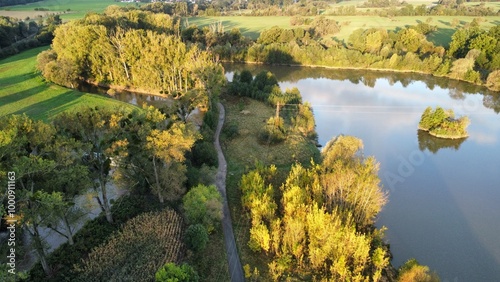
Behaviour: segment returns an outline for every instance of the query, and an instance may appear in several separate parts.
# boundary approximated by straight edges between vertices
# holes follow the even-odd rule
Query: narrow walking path
[[[243,271],[237,249],[228,204],[226,193],[226,184],[227,164],[220,145],[219,138],[220,134],[225,118],[225,110],[222,104],[218,102],[219,116],[218,123],[215,135],[214,145],[218,154],[218,161],[219,165],[216,177],[216,185],[223,198],[223,217],[222,221],[224,237],[226,248],[229,267],[229,271],[231,282],[237,282],[244,281]]]

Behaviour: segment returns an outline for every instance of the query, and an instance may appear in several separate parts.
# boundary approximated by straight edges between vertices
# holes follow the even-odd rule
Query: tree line
[[[423,16],[427,15],[458,16],[494,16],[498,15],[499,11],[493,8],[485,6],[482,2],[477,5],[464,5],[465,1],[459,0],[440,1],[434,5],[416,5],[410,4],[405,1],[393,0],[369,0],[359,5],[341,5],[332,8],[330,4],[342,1],[292,1],[288,0],[278,1],[263,0],[235,1],[230,0],[228,1],[197,1],[196,3],[186,2],[166,3],[156,2],[142,6],[141,9],[166,13],[167,14],[185,16],[189,15],[194,16],[222,16],[244,10],[249,12],[244,14],[247,16],[296,16],[339,15],[351,16],[360,15],[372,15],[388,17],[401,16]],[[367,8],[377,8],[375,9],[365,9]]]
[[[413,5],[405,1],[393,0],[369,0],[358,5],[342,5],[331,7],[331,3],[342,2],[340,1],[291,1],[287,0],[279,1],[262,0],[234,1],[200,1],[196,3],[186,2],[180,2],[184,4],[155,3],[149,4],[148,9],[162,10],[166,13],[170,14],[200,16],[224,16],[241,10],[250,11],[245,16],[291,16],[342,15],[346,16],[367,15],[371,15],[387,17],[402,16],[423,16],[427,15],[456,16],[496,16],[499,12],[498,10],[490,7],[486,7],[482,2],[477,5],[464,5],[465,1],[461,0],[438,1],[435,5]],[[185,5],[181,9],[180,5]],[[375,9],[365,9],[367,8],[377,8]]]
[[[500,89],[500,46],[499,35],[500,27],[495,26],[485,30],[480,28],[478,18],[454,33],[449,47],[437,46],[427,39],[437,30],[430,19],[425,22],[393,31],[377,28],[355,30],[345,43],[329,39],[324,34],[336,34],[342,27],[330,19],[320,17],[313,20],[318,23],[308,28],[298,27],[291,29],[275,27],[263,31],[255,42],[250,42],[241,37],[237,40],[232,39],[233,44],[227,44],[225,32],[215,31],[211,36],[216,38],[216,45],[204,45],[221,58],[228,61],[253,62],[272,64],[286,64],[365,69],[383,69],[424,73],[452,78],[486,86],[494,91]],[[197,44],[205,44],[206,37],[192,37]],[[202,34],[196,26],[191,26],[192,34]]]
[[[36,21],[31,20],[21,21],[11,17],[0,16],[0,58],[2,58],[13,55],[25,50],[39,46],[48,45],[52,42],[53,37],[53,33],[57,26],[63,22],[58,15],[51,15],[44,22],[41,18]]]

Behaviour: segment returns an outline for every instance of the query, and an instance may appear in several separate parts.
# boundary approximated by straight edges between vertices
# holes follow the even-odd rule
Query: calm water
[[[394,256],[393,263],[397,268],[408,259],[414,258],[437,272],[443,281],[500,281],[500,114],[500,97],[481,88],[462,83],[425,76],[337,70],[279,67],[250,66],[254,74],[263,69],[271,70],[277,77],[282,88],[298,87],[305,101],[311,102],[314,110],[320,143],[324,144],[338,134],[354,135],[364,140],[364,155],[373,155],[380,163],[379,175],[385,189],[389,194],[389,201],[378,218],[377,225],[388,227],[386,236]],[[438,106],[452,108],[457,115],[468,115],[472,123],[468,129],[470,137],[464,140],[452,141],[438,139],[418,132],[416,128],[421,114],[427,106]],[[228,64],[226,76],[231,79],[234,69],[241,70],[246,66]]]

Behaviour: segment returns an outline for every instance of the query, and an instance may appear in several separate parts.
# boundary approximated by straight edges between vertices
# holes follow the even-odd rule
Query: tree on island
[[[470,122],[469,118],[465,116],[456,119],[452,109],[445,110],[438,106],[434,111],[431,107],[427,107],[421,117],[418,127],[418,129],[429,132],[433,136],[444,138],[455,139],[469,137],[466,129]]]

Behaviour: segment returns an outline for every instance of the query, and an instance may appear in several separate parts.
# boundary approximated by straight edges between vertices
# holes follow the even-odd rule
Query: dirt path
[[[224,237],[226,248],[229,267],[229,273],[232,282],[237,282],[244,281],[244,276],[235,241],[230,213],[229,211],[226,193],[226,184],[227,164],[220,145],[219,138],[225,117],[225,110],[222,104],[218,102],[219,115],[219,119],[216,131],[214,145],[218,154],[218,161],[219,165],[216,180],[216,185],[223,198],[223,217],[222,221]]]

